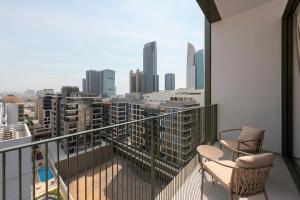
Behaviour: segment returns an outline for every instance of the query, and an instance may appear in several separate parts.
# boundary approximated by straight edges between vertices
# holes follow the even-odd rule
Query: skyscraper
[[[144,93],[144,76],[143,72],[138,69],[137,69],[135,73],[131,70],[130,73],[130,93]]]
[[[134,72],[131,70],[129,76],[129,92],[132,93],[136,92],[136,73],[132,73]]]
[[[204,89],[204,50],[202,49],[198,51],[195,54],[195,61],[196,71],[195,76],[196,74],[196,80],[195,85],[196,83],[196,89]]]
[[[144,45],[143,54],[143,69],[145,81],[145,93],[149,93],[160,90],[159,89],[159,77],[157,74],[157,51],[156,42],[155,41],[151,42],[150,42]]]
[[[165,90],[175,90],[175,74],[173,73],[169,73],[165,74]]]
[[[100,71],[94,70],[90,70],[86,71],[86,87],[87,91],[85,92],[96,94],[101,94],[100,91],[101,91],[100,78]]]
[[[189,88],[195,88],[196,86],[195,73],[196,75],[195,58],[195,50],[194,46],[190,43],[188,43],[187,46],[187,63],[186,80],[186,87]]]
[[[116,94],[115,79],[115,71],[107,69],[101,71],[101,95],[104,97],[108,97]]]
[[[87,92],[87,82],[85,78],[83,78],[82,81],[82,92]]]

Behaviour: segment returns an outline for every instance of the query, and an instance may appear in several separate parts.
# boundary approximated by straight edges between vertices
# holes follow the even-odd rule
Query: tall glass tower
[[[101,95],[104,97],[108,97],[116,94],[115,79],[115,71],[113,70],[106,69],[101,71]]]
[[[165,90],[175,90],[175,74],[171,73],[167,73],[166,75],[165,73]]]
[[[198,51],[195,54],[195,58],[196,74],[196,89],[204,89],[204,50],[202,49]]]
[[[100,80],[100,71],[94,70],[90,70],[86,71],[86,92],[96,94],[100,94],[100,87],[101,89]]]
[[[187,46],[187,60],[186,83],[186,88],[196,88],[195,83],[195,75],[196,71],[195,66],[195,50],[194,46],[190,43],[188,43]]]
[[[154,41],[152,42],[150,42],[144,45],[143,54],[143,68],[145,83],[145,89],[144,93],[149,93],[160,90],[159,89],[159,77],[157,74],[157,51],[156,42]]]

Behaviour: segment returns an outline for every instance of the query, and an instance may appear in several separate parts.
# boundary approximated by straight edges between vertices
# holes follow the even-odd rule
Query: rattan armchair
[[[232,150],[236,150],[245,152],[255,154],[261,153],[265,130],[261,129],[252,128],[252,127],[245,126],[241,129],[233,129],[220,131],[218,132],[218,136],[220,147],[221,150],[223,146],[224,147],[230,150],[231,150],[232,159],[233,161],[236,154],[239,158],[239,154]],[[239,135],[237,139],[226,139],[225,134],[229,134],[230,133],[239,133]]]
[[[210,176],[224,187],[225,187],[228,192],[228,199],[232,200],[234,195],[241,197],[247,197],[259,194],[263,194],[266,200],[269,200],[265,188],[265,184],[268,176],[272,167],[273,154],[269,153],[257,155],[253,155],[240,151],[234,150],[235,152],[247,156],[242,156],[238,158],[236,162],[229,160],[219,160],[210,158],[203,155],[199,151],[200,157],[200,161],[202,178],[201,183],[201,200],[203,199],[203,195],[204,179],[205,172],[209,174]]]

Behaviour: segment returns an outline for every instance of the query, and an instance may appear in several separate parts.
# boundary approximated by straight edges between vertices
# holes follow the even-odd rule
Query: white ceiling
[[[217,7],[222,19],[226,18],[227,17],[232,16],[237,14],[254,8],[274,0],[215,0],[215,3]]]

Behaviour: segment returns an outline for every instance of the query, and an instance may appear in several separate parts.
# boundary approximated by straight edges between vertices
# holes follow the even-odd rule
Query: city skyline
[[[0,9],[0,20],[3,30],[0,34],[0,70],[6,73],[0,80],[0,91],[11,91],[22,92],[29,88],[36,90],[47,88],[53,88],[58,92],[63,85],[81,86],[82,74],[89,69],[99,70],[106,68],[116,71],[116,80],[117,94],[123,94],[129,91],[128,76],[124,76],[133,68],[143,69],[143,45],[150,41],[157,41],[157,73],[159,77],[160,88],[164,88],[164,74],[170,72],[178,75],[185,73],[186,59],[186,43],[190,42],[199,48],[203,48],[204,28],[204,18],[195,0],[188,4],[181,1],[167,1],[156,3],[152,1],[132,1],[128,2],[118,1],[84,2],[61,3],[46,1],[42,3],[35,1],[29,1],[25,3],[12,1],[3,3]],[[185,87],[185,79],[176,79],[176,88]],[[178,11],[184,8],[189,11],[187,14]],[[149,13],[150,10],[156,10],[155,16]],[[151,22],[151,26],[146,25]]]

